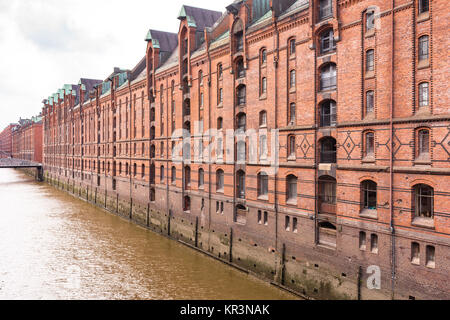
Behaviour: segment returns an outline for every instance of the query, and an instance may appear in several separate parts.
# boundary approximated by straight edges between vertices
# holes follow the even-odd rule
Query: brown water
[[[1,169],[0,177],[0,299],[178,299],[294,299],[294,297],[179,244],[146,230],[46,185],[37,183],[31,178],[17,171]]]

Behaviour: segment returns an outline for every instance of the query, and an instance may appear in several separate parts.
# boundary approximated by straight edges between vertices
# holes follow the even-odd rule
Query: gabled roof
[[[161,31],[150,29],[148,32],[145,40],[147,41],[151,41],[153,45],[154,48],[156,48],[160,49],[160,51],[168,52],[172,52],[177,46],[178,39],[178,35],[175,33],[173,33]]]
[[[177,18],[181,20],[187,19],[189,26],[197,28],[197,31],[203,31],[205,28],[213,26],[218,19],[222,17],[222,12],[199,8],[183,5]]]

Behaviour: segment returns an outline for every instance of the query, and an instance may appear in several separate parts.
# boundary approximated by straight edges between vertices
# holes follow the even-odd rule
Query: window
[[[264,225],[266,225],[267,227],[268,223],[268,212],[264,212]]]
[[[368,11],[366,14],[366,31],[368,32],[374,30],[375,24],[375,12],[373,11]]]
[[[336,144],[336,140],[333,138],[330,137],[323,139],[321,143],[321,155],[320,157],[321,163],[326,164],[332,164],[337,162],[336,154],[337,152]]]
[[[172,167],[171,172],[171,180],[172,184],[175,184],[176,182],[176,167]]]
[[[265,77],[263,77],[261,83],[261,94],[265,94],[267,91],[267,78]]]
[[[362,231],[360,232],[359,241],[359,247],[361,251],[365,251],[367,247],[366,240],[366,233]]]
[[[419,53],[418,58],[419,56],[419,62],[422,61],[427,61],[429,58],[429,37],[425,35],[419,38]]]
[[[223,192],[224,190],[224,171],[220,169],[216,173],[216,192]]]
[[[371,114],[374,112],[374,91],[368,91],[366,94],[366,115]]]
[[[237,118],[237,127],[238,131],[241,131],[241,133],[246,131],[246,114],[244,113],[240,113]]]
[[[426,249],[426,266],[429,268],[435,268],[435,247],[433,246],[427,246]]]
[[[429,0],[419,0],[419,13],[424,13],[429,11]]]
[[[217,120],[217,129],[219,130],[223,129],[223,118],[221,117],[220,116]]]
[[[365,142],[364,149],[364,153],[365,157],[374,157],[375,153],[375,136],[374,132],[366,132],[364,138]]]
[[[203,85],[203,73],[201,69],[199,72],[198,78],[199,76],[199,82],[200,86]],[[173,87],[172,85],[172,89],[173,90]],[[172,91],[172,93],[174,92]]]
[[[262,65],[266,64],[267,60],[267,51],[266,49],[262,49],[261,52],[261,65]]]
[[[269,179],[268,175],[264,172],[262,172],[258,174],[258,196],[267,196],[268,194],[268,183]]]
[[[246,104],[246,86],[244,85],[240,85],[237,89],[237,105],[241,106]]]
[[[267,113],[266,111],[262,111],[260,112],[259,123],[260,127],[264,127],[267,126]]]
[[[290,125],[295,125],[296,123],[296,105],[295,103],[291,103],[290,105],[289,112],[289,121]]]
[[[411,260],[412,264],[419,265],[420,265],[420,246],[418,243],[414,242],[412,242],[411,247]]]
[[[295,70],[291,70],[290,73],[290,89],[294,89],[296,86],[296,72]]]
[[[332,0],[320,0],[319,3],[319,19],[322,20],[332,16]]]
[[[287,216],[285,218],[285,229],[286,231],[290,231],[290,218],[291,217]]]
[[[291,39],[289,42],[289,52],[290,56],[292,56],[296,54],[296,43],[295,39]]]
[[[221,88],[219,89],[218,98],[218,104],[224,103],[223,102],[223,88]]]
[[[264,159],[267,158],[268,154],[267,136],[264,134],[260,136],[260,143],[259,148],[260,154],[260,158]]]
[[[243,31],[240,31],[235,34],[236,52],[240,52],[243,51],[244,47],[244,40]]]
[[[245,71],[243,59],[239,59],[236,63],[236,72],[237,78],[244,78],[245,76]]]
[[[293,175],[291,175],[287,177],[287,202],[290,203],[297,203],[297,177]]]
[[[378,254],[378,236],[376,234],[372,234],[371,237],[371,252],[374,254]]]
[[[245,172],[244,172],[240,170],[237,173],[237,178],[236,176],[237,182],[236,180],[237,188],[237,197],[243,199],[245,199],[245,194],[246,196],[245,190],[246,183],[245,185]]]
[[[288,138],[288,157],[291,158],[296,158],[296,140],[295,135],[290,135]]]
[[[334,33],[333,29],[330,29],[325,31],[320,34],[320,52],[323,54],[331,51],[335,49]]]
[[[191,200],[189,196],[185,196],[184,199],[183,211],[186,212],[190,212],[191,206]]]
[[[160,169],[160,179],[161,183],[163,183],[165,179],[165,170],[164,166],[161,166]]]
[[[217,143],[216,154],[218,158],[222,158],[223,156],[223,138],[219,137],[217,139]]]
[[[293,227],[292,229],[294,233],[298,233],[298,220],[297,218],[293,218]]]
[[[185,187],[187,190],[190,187],[191,183],[191,170],[189,166],[186,166],[184,170]]]
[[[372,181],[368,180],[363,182],[361,186],[362,190],[363,210],[377,210],[377,184]]]
[[[319,196],[321,203],[335,205],[336,203],[336,180],[331,177],[327,176],[319,179]]]
[[[336,69],[336,65],[331,63],[321,68],[320,77],[321,77],[320,82],[320,89],[324,91],[327,90],[332,90],[336,89],[336,78],[337,74]]]
[[[146,165],[142,164],[141,169],[141,177],[144,178],[145,176],[145,166]]]
[[[374,51],[373,49],[366,51],[366,72],[370,71],[374,71]]]
[[[217,70],[218,68],[218,78],[221,79],[222,79],[223,75],[223,69],[222,64],[219,64]]]
[[[200,188],[204,187],[204,170],[201,168],[200,167],[199,172],[198,187]]]
[[[262,211],[260,210],[258,210],[258,224],[260,224],[261,226],[262,222]]]
[[[430,155],[430,135],[429,130],[425,129],[418,131],[418,144],[419,142],[418,151],[418,157],[429,157]]]
[[[204,95],[202,92],[200,95],[200,108],[203,108],[204,106]]]
[[[426,82],[419,84],[419,106],[420,108],[429,106],[429,84]]]
[[[414,204],[415,207],[413,211],[415,213],[415,217],[422,218],[427,218],[432,219],[434,216],[433,208],[434,204],[434,189],[427,185],[421,184],[416,186],[415,186],[413,190],[415,199]]]
[[[321,105],[320,111],[321,115],[321,126],[323,127],[327,127],[336,126],[336,102],[332,100],[324,101]]]
[[[246,160],[246,145],[245,141],[238,141],[237,144],[237,158],[238,164],[245,164]]]

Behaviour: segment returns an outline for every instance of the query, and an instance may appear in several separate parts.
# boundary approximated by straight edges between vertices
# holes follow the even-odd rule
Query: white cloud
[[[103,79],[112,72],[113,67],[133,68],[145,54],[146,45],[144,38],[149,28],[173,32],[178,32],[179,23],[177,16],[182,4],[223,11],[228,2],[199,0],[186,3],[182,0],[173,0],[164,2],[132,0],[0,0],[0,131],[11,122],[15,122],[21,117],[30,117],[39,113],[42,106],[40,102],[67,83],[77,83],[81,77]]]

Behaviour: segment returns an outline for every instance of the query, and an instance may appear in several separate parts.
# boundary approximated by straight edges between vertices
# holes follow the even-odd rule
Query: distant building
[[[18,125],[15,124],[11,124],[3,130],[0,134],[0,158],[6,158],[11,156],[12,154],[12,133],[13,129]]]
[[[29,160],[38,163],[42,163],[43,135],[42,116],[37,116],[30,119],[20,119],[17,125],[12,129],[12,157],[18,159]]]

